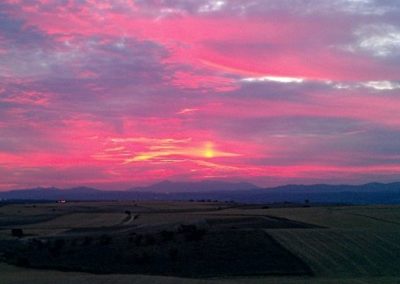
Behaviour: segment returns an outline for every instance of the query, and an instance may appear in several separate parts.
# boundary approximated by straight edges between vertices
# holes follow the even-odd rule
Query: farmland
[[[400,279],[400,224],[397,220],[400,215],[400,206],[318,206],[305,207],[298,205],[248,205],[214,202],[126,202],[74,202],[63,204],[52,203],[36,204],[9,204],[0,207],[0,249],[2,262],[0,267],[3,283],[24,283],[29,279],[37,279],[38,283],[53,283],[51,279],[59,278],[57,283],[70,283],[72,278],[83,283],[127,283],[134,280],[143,283],[163,282],[180,283],[352,283],[392,283]],[[23,236],[12,236],[11,230],[17,228],[23,232]]]

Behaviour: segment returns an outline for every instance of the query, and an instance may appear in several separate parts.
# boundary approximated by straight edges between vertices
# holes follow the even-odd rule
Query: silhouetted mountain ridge
[[[400,182],[385,183],[371,182],[373,183],[368,183],[360,185],[351,185],[343,184],[335,185],[325,184],[303,185],[299,185],[295,184],[280,186],[272,188],[266,189],[264,190],[279,190],[300,192],[311,192],[309,193],[320,191],[327,193],[328,192],[344,192],[349,191],[353,192],[353,191],[357,192],[360,191],[364,192],[381,191],[387,190],[392,191],[400,190]]]
[[[197,192],[220,191],[241,191],[246,190],[259,189],[259,187],[253,184],[246,182],[236,182],[238,183],[219,181],[213,181],[207,180],[196,182],[174,182],[166,180],[144,187],[134,187],[129,190],[134,191],[139,191],[167,193],[190,192]]]
[[[260,188],[250,183],[241,182],[237,183],[233,183],[218,181],[186,182],[179,182],[163,181],[152,185],[144,187],[135,187],[125,191],[104,191],[88,187],[78,187],[66,189],[59,189],[54,187],[13,190],[4,192],[0,192],[0,199],[7,200],[57,200],[61,199],[74,200],[210,200],[231,201],[251,203],[296,202],[303,202],[306,200],[317,203],[342,203],[365,204],[400,204],[400,182],[388,183],[369,183],[361,185],[347,185],[343,184],[339,185],[320,184],[310,185],[287,185],[270,188]]]
[[[0,198],[7,199],[31,199],[38,200],[36,199],[48,200],[71,199],[80,199],[80,197],[84,197],[90,195],[101,193],[100,190],[88,187],[78,187],[65,189],[61,189],[54,187],[35,187],[37,188],[25,189],[21,189],[8,191],[4,192],[0,192]]]

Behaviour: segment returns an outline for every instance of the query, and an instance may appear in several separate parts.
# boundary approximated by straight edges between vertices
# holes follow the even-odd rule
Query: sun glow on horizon
[[[207,142],[205,146],[204,153],[203,153],[205,158],[211,158],[215,157],[214,146],[212,142]]]

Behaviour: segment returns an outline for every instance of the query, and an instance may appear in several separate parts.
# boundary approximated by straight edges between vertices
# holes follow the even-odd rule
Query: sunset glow
[[[212,158],[214,157],[214,153],[213,144],[209,142],[207,143],[206,143],[204,151],[204,157],[208,158]]]
[[[120,189],[166,180],[196,181],[206,179],[249,181],[261,186],[270,186],[291,183],[360,183],[372,181],[392,181],[400,179],[400,6],[397,1],[355,0],[312,1],[266,0],[245,1],[239,0],[172,0],[166,1],[146,0],[88,0],[50,1],[6,0],[0,2],[0,190],[38,186],[70,187],[79,185],[94,186],[104,189]]]

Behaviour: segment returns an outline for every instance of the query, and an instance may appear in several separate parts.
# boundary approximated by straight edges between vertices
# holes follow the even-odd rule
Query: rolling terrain
[[[0,207],[0,246],[3,283],[24,283],[24,277],[34,277],[40,283],[46,283],[43,278],[48,274],[67,282],[72,278],[84,282],[98,281],[102,283],[126,283],[132,280],[148,283],[154,281],[180,283],[350,283],[357,280],[361,283],[392,283],[400,279],[400,273],[397,268],[400,263],[400,225],[397,220],[400,215],[400,206],[330,206],[310,207],[287,205],[246,205],[216,202],[127,202],[84,202],[29,204],[8,204]],[[12,235],[12,230],[18,228],[24,233],[20,236]]]

